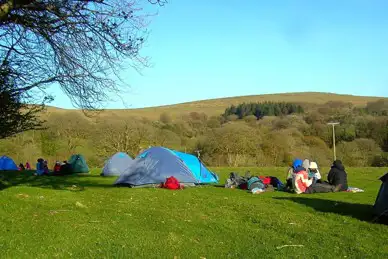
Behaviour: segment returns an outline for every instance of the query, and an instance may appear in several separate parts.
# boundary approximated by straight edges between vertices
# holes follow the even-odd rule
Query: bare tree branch
[[[16,92],[28,92],[36,88],[43,91],[50,84],[58,84],[75,106],[87,110],[100,108],[107,99],[111,93],[118,93],[125,86],[119,76],[120,68],[131,67],[139,71],[143,68],[148,66],[148,59],[141,56],[139,52],[146,38],[150,15],[144,12],[140,4],[142,0],[2,0],[0,4],[0,34],[2,38],[0,46],[0,64],[7,62],[8,66],[12,68],[10,74],[14,81],[13,85]],[[166,1],[161,0],[149,1],[152,4],[164,5]]]

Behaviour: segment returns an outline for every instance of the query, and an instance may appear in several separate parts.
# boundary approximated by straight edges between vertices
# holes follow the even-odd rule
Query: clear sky
[[[123,71],[123,77],[131,86],[131,90],[121,96],[125,103],[118,98],[107,104],[105,108],[136,108],[231,96],[292,92],[314,91],[373,96],[388,96],[388,0],[225,0],[169,0],[168,4],[159,9],[159,14],[151,20],[149,40],[142,53],[151,57],[153,67],[145,69],[142,76],[131,70]],[[71,109],[71,102],[57,90],[51,89],[56,98],[52,105]]]

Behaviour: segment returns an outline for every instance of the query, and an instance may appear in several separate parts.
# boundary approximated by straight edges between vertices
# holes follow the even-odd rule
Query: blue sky
[[[373,96],[388,96],[388,0],[266,0],[169,0],[168,4],[159,9],[159,14],[152,19],[148,41],[142,53],[151,58],[153,66],[144,70],[141,76],[131,69],[122,71],[124,80],[131,85],[131,89],[121,95],[121,99],[113,96],[113,100],[107,104],[105,108],[136,108],[231,96],[292,92],[314,91]],[[59,91],[53,88],[49,90],[57,97],[52,105],[65,108],[72,108],[71,102]]]

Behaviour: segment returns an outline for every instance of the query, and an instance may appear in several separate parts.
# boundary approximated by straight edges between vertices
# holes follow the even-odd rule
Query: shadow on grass
[[[43,188],[59,190],[78,191],[83,191],[87,187],[95,187],[110,188],[114,188],[113,184],[114,180],[112,178],[112,183],[100,183],[92,179],[97,177],[102,178],[94,175],[76,175],[54,176],[37,176],[33,175],[34,171],[0,171],[0,191],[8,188],[21,185],[22,186],[26,186]]]
[[[373,207],[372,205],[352,203],[314,198],[294,197],[274,197],[274,199],[281,200],[287,200],[295,202],[312,208],[317,211],[321,212],[330,213],[335,213],[340,215],[349,216],[358,219],[362,221],[366,221],[371,222],[373,219]]]

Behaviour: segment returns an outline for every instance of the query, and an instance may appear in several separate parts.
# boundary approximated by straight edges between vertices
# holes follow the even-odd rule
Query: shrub
[[[160,114],[160,121],[165,124],[168,124],[172,122],[172,118],[171,117],[168,113],[164,112]]]
[[[388,152],[387,152],[374,156],[371,166],[372,165],[374,167],[388,167]]]
[[[244,119],[247,123],[253,122],[257,120],[257,117],[254,115],[247,115],[249,116],[245,116]]]
[[[237,115],[233,114],[231,115],[229,115],[226,117],[227,121],[235,121],[239,119],[239,117]]]

